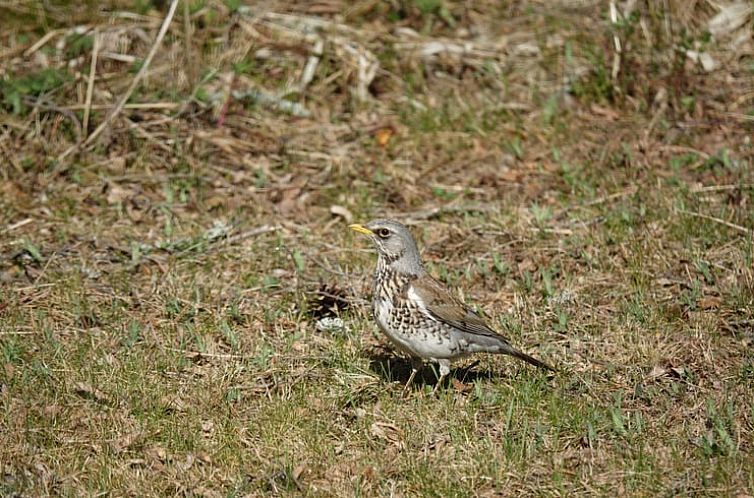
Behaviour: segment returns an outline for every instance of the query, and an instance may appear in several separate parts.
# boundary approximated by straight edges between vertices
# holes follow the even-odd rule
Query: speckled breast
[[[406,289],[414,277],[400,275],[379,265],[375,280],[373,303],[374,318],[385,335],[404,353],[414,357],[429,358],[446,358],[459,356],[458,345],[452,335],[452,328],[429,318],[406,295]]]

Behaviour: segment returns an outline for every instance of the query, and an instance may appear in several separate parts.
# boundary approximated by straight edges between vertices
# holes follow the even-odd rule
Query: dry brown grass
[[[179,5],[152,62],[141,67],[169,10],[141,2],[116,2],[107,7],[21,2],[0,4],[0,153],[0,494],[5,495],[428,495],[752,495],[754,491],[753,237],[752,58],[751,12],[731,11],[744,22],[729,29],[716,18],[712,40],[705,33],[721,7],[712,2],[617,2],[618,12],[634,11],[612,26],[606,2],[281,1],[234,10],[234,3],[209,0]],[[560,366],[563,372],[551,380],[504,358],[486,357],[470,372],[462,368],[438,397],[427,394],[435,377],[430,368],[409,398],[400,397],[408,366],[387,349],[367,314],[373,255],[346,232],[348,221],[393,215],[411,224],[433,273],[486,313],[516,344]],[[322,295],[339,303],[346,330],[318,331]],[[103,132],[86,143],[143,67],[144,79]]]

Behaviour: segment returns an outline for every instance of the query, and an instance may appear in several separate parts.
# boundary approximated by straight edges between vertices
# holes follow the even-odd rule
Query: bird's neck
[[[380,301],[386,299],[391,299],[398,292],[415,279],[419,277],[424,271],[422,266],[413,265],[409,268],[403,268],[403,265],[399,264],[399,260],[395,260],[391,261],[387,258],[379,256],[376,271],[374,277],[374,283],[373,294],[375,301]]]
[[[377,280],[381,280],[388,276],[393,276],[402,279],[412,280],[422,275],[425,271],[420,259],[412,260],[403,255],[397,258],[390,258],[384,255],[379,255],[375,276]]]

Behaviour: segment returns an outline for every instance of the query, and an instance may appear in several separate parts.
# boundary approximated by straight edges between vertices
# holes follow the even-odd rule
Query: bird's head
[[[402,223],[389,219],[375,219],[364,225],[358,224],[353,224],[348,227],[368,236],[375,246],[381,259],[390,265],[409,273],[419,273],[422,268],[419,252],[415,242],[409,230]]]

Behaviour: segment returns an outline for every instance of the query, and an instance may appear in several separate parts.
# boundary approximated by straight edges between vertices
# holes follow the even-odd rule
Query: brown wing
[[[470,342],[481,345],[483,351],[508,354],[531,364],[539,368],[556,371],[553,367],[525,353],[510,345],[508,339],[491,329],[480,316],[468,308],[456,298],[449,293],[441,284],[427,274],[411,282],[408,292],[414,292],[430,315],[437,320],[448,324],[462,332],[469,335]]]
[[[412,289],[422,301],[430,315],[436,319],[452,326],[466,333],[498,338],[508,342],[505,338],[489,327],[481,317],[453,296],[438,282],[427,274],[411,282]]]

